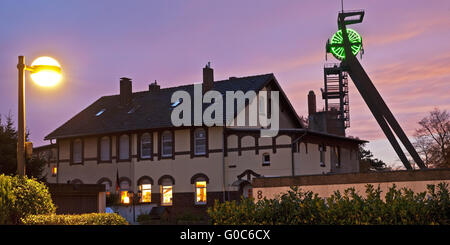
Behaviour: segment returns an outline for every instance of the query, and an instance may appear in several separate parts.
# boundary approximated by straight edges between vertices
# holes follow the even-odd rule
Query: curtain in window
[[[73,162],[76,163],[81,163],[82,161],[82,143],[80,139],[75,139],[73,143]]]
[[[111,160],[110,157],[111,154],[110,153],[111,148],[110,145],[110,138],[106,136],[101,138],[100,151],[100,157],[101,161],[107,161]]]
[[[141,137],[140,148],[141,146],[141,158],[150,158],[152,153],[151,144],[151,135],[148,133],[144,133]]]
[[[142,184],[139,186],[141,193],[141,202],[151,202],[151,184]]]
[[[199,204],[206,204],[206,185],[206,181],[196,181],[195,183],[196,199],[196,203]]]
[[[194,151],[196,155],[202,155],[206,154],[206,134],[204,129],[196,129],[194,133]]]
[[[129,136],[127,135],[124,135],[120,136],[120,144],[119,155],[120,159],[129,159]]]
[[[162,156],[172,156],[172,136],[171,132],[167,131],[162,134]]]

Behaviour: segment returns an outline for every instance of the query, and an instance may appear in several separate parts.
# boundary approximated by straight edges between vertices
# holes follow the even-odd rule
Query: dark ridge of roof
[[[122,106],[120,102],[120,95],[111,95],[102,97],[77,114],[61,126],[46,136],[45,139],[50,139],[70,137],[85,135],[96,135],[117,132],[158,128],[173,127],[171,120],[171,112],[170,101],[173,92],[180,90],[188,92],[193,99],[194,89],[194,84],[165,88],[161,88],[159,92],[142,91],[133,93],[132,98],[132,102],[128,105]],[[235,91],[242,90],[244,93],[250,90],[258,91],[263,88],[266,84],[275,78],[273,73],[260,75],[236,78],[214,82],[213,89],[223,94],[227,91]],[[106,109],[100,116],[95,115],[103,109]],[[132,113],[128,113],[131,109],[136,110]]]

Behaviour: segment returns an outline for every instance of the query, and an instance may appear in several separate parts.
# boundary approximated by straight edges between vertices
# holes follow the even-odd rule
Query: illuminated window
[[[161,187],[162,198],[161,203],[163,205],[172,205],[173,192],[172,194],[173,187],[170,185],[164,185],[162,186]]]
[[[265,153],[263,155],[263,161],[262,165],[265,166],[270,166],[270,154],[266,153]]]
[[[110,161],[111,159],[111,145],[110,138],[111,137],[105,136],[101,138],[100,147],[100,160],[103,161]]]
[[[162,135],[161,139],[162,143],[162,156],[165,157],[171,157],[172,155],[172,150],[173,144],[172,133],[168,131],[165,131]]]
[[[195,184],[195,203],[198,204],[206,204],[207,200],[206,197],[207,199],[206,181],[196,181]]]
[[[130,203],[130,199],[128,195],[128,191],[121,191],[121,203],[125,204],[129,204]]]
[[[152,185],[150,184],[141,184],[139,187],[140,192],[141,190],[141,202],[151,202],[151,189]]]
[[[129,153],[130,148],[129,141],[129,136],[127,135],[122,135],[121,137],[120,135],[119,148],[119,158],[122,160],[127,160],[130,158]]]
[[[194,151],[195,155],[205,155],[206,153],[206,133],[204,129],[200,128],[201,129],[196,129],[194,133]]]
[[[128,194],[129,186],[130,188],[130,183],[127,181],[121,181],[120,184],[120,197],[121,203],[125,204],[129,204],[130,202],[130,198]]]
[[[140,148],[141,146],[140,150],[141,158],[151,158],[152,150],[152,143],[151,134],[147,133],[144,133],[141,137]]]
[[[57,174],[57,167],[55,166],[53,166],[51,170],[52,175],[54,178]]]
[[[81,139],[77,139],[73,141],[72,150],[73,156],[73,163],[81,163],[82,161],[82,143]]]

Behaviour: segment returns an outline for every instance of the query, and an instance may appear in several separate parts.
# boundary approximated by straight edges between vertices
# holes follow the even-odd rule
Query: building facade
[[[205,67],[203,71],[203,89],[209,90],[213,89],[223,94],[227,91],[280,91],[280,130],[276,137],[261,137],[261,127],[241,126],[190,126],[174,127],[170,120],[171,110],[176,106],[169,100],[174,91],[184,91],[193,94],[193,85],[161,89],[156,83],[151,84],[148,91],[132,92],[130,79],[124,78],[120,80],[120,94],[102,97],[46,137],[53,143],[49,146],[43,147],[39,151],[51,151],[53,158],[49,160],[47,171],[47,182],[55,183],[105,184],[107,193],[118,193],[123,204],[130,203],[130,193],[137,195],[140,204],[150,204],[154,206],[167,206],[173,215],[185,212],[203,212],[217,200],[235,200],[244,197],[252,196],[252,179],[258,177],[292,176],[318,174],[359,172],[358,146],[366,141],[308,129],[297,115],[273,74],[239,78],[234,77],[223,81],[214,81],[212,68]],[[235,113],[245,113],[248,108],[247,103],[244,109]]]

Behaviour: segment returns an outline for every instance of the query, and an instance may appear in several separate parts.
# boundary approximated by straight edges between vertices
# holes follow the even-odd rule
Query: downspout
[[[300,136],[294,140],[291,144],[291,156],[292,172],[292,176],[295,176],[295,171],[294,154],[294,148],[295,144],[303,138],[307,133],[306,129],[305,132]]]

